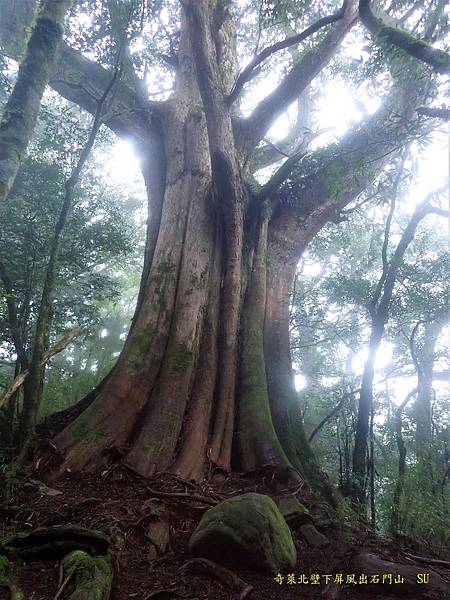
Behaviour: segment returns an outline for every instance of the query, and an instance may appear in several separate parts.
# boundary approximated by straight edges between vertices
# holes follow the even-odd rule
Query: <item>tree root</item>
[[[192,571],[214,577],[231,589],[239,594],[239,600],[244,600],[250,593],[253,589],[253,587],[249,585],[238,576],[230,570],[217,564],[212,561],[202,558],[195,558],[190,560],[182,566],[180,570],[185,571]]]
[[[150,488],[146,488],[151,496],[157,498],[164,498],[178,500],[176,499],[186,500],[190,500],[203,503],[212,506],[216,506],[220,501],[212,499],[202,495],[186,493],[178,492],[164,492],[153,490]]]
[[[404,552],[405,557],[414,561],[422,564],[426,564],[443,567],[445,569],[450,569],[450,561],[447,561],[439,559],[434,559],[430,557],[425,557],[419,556]]]
[[[37,559],[42,560],[60,559],[73,550],[83,550],[95,555],[106,555],[109,548],[109,540],[103,533],[77,526],[54,526],[56,527],[40,528],[36,529],[30,533],[21,534],[9,540],[2,549],[7,556],[23,558],[25,560]]]
[[[398,563],[385,560],[379,556],[371,553],[360,553],[353,560],[353,567],[358,574],[364,574],[369,576],[378,575],[381,581],[374,585],[376,589],[388,593],[398,595],[406,595],[410,598],[420,597],[423,598],[448,598],[448,592],[449,584],[434,569],[430,577],[428,583],[420,582],[419,576],[426,574],[427,571],[415,565]],[[391,582],[382,582],[382,574],[392,574],[393,579],[397,575],[403,578],[403,582],[396,585],[391,585]]]

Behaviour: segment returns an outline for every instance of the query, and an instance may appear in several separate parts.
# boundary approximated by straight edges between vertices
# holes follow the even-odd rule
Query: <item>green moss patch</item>
[[[62,561],[63,579],[62,586],[66,587],[69,594],[67,600],[108,600],[110,595],[113,575],[109,557],[103,556],[93,557],[84,551],[76,550],[67,555]]]

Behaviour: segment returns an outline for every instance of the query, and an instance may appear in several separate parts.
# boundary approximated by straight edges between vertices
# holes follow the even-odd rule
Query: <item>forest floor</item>
[[[274,577],[240,569],[238,575],[253,590],[247,595],[218,581],[212,573],[196,573],[184,568],[189,560],[188,541],[204,511],[213,503],[234,495],[255,491],[272,495],[266,479],[236,476],[199,486],[168,475],[144,481],[125,468],[120,467],[98,475],[67,475],[65,479],[47,487],[32,478],[20,480],[7,507],[0,508],[0,535],[3,540],[19,532],[57,525],[76,525],[105,532],[112,541],[114,580],[111,600],[168,600],[176,597],[192,600],[236,600],[247,597],[251,600],[315,598],[342,599],[397,598],[402,586],[332,585],[304,583],[288,584],[286,572],[283,583],[277,583]],[[331,540],[328,548],[314,550],[293,530],[298,556],[295,578],[300,579],[301,574],[329,574],[352,574],[351,563],[353,555],[362,551],[375,553],[387,560],[405,562],[403,549],[375,535],[365,527],[348,525],[348,532],[334,526],[323,507],[303,488],[296,496],[313,512],[320,513],[321,530]],[[24,592],[26,600],[53,600],[58,590],[59,564],[55,560],[26,562],[19,568],[18,583]],[[153,514],[148,507],[155,502],[163,504],[170,516],[170,541],[167,554],[155,559],[151,554],[153,547],[145,533]],[[417,595],[410,590],[402,596],[412,600],[431,597],[446,597],[429,595],[425,585],[417,585]],[[0,588],[0,600],[9,598],[8,590]],[[439,569],[440,575],[450,582],[450,572]],[[433,568],[424,565],[423,572],[433,574]],[[395,587],[396,595],[389,592]],[[422,552],[410,547],[410,551]]]

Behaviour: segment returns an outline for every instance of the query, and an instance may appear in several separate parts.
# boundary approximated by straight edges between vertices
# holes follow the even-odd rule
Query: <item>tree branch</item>
[[[272,124],[300,95],[311,82],[329,62],[336,52],[344,37],[356,21],[357,9],[356,0],[349,0],[346,4],[345,13],[332,30],[311,50],[305,52],[302,59],[296,64],[282,80],[276,89],[259,103],[249,117],[236,121],[236,132],[240,145],[248,151],[252,150],[263,137]]]
[[[63,42],[50,78],[50,86],[65,98],[95,115],[97,104],[111,79],[112,72],[86,57],[82,53]],[[156,114],[161,104],[157,102],[149,102],[139,90],[122,81],[116,90],[110,118],[104,123],[119,135],[131,135],[141,139],[143,130],[151,128],[151,114]],[[13,3],[9,0],[0,0],[0,41],[8,57],[20,61],[23,48],[23,39],[32,19],[36,0],[22,0]]]
[[[337,405],[333,408],[331,412],[326,415],[318,425],[314,428],[309,437],[308,441],[311,443],[315,437],[327,422],[337,414],[343,405],[346,400],[350,397],[359,392],[359,388],[343,395]]]
[[[379,279],[376,287],[368,306],[369,312],[372,318],[375,316],[375,310],[379,300],[389,267],[387,252],[388,250],[391,225],[395,210],[399,187],[403,175],[404,165],[406,157],[406,153],[404,153],[400,160],[400,162],[394,182],[392,191],[392,195],[390,207],[385,226],[384,237],[381,254],[382,258],[382,273]]]
[[[345,11],[345,3],[342,8],[337,12],[331,15],[321,18],[302,32],[298,34],[289,37],[272,45],[267,47],[254,57],[250,62],[243,70],[238,77],[234,86],[226,100],[230,105],[237,99],[246,83],[252,80],[257,74],[257,67],[275,53],[289,47],[300,43],[324,27],[343,18]]]
[[[294,168],[301,160],[305,156],[305,152],[299,152],[289,157],[272,176],[264,186],[261,189],[256,196],[257,196],[258,201],[262,201],[276,192],[290,174]]]
[[[450,121],[450,108],[426,107],[419,107],[416,112],[420,115],[427,116],[433,118],[438,118],[446,121]]]
[[[41,363],[41,367],[45,364],[55,355],[64,350],[81,331],[81,327],[76,327],[71,330],[48,350],[44,353]],[[0,398],[0,408],[12,397],[23,384],[29,374],[28,370],[22,372],[16,377],[8,388]]]
[[[431,198],[441,191],[437,191],[430,192],[424,201],[418,204],[401,237],[390,261],[389,266],[384,279],[383,288],[383,293],[376,309],[378,317],[386,318],[391,304],[392,295],[398,272],[402,263],[406,250],[414,238],[415,233],[420,222],[429,214],[441,209],[436,209],[429,205]]]
[[[437,72],[441,74],[450,74],[450,55],[444,51],[433,47],[428,43],[418,39],[402,28],[386,14],[379,10],[377,16],[372,10],[370,4],[370,0],[359,0],[359,11],[362,22],[367,27],[374,37],[387,42],[400,48],[410,55],[429,65]]]
[[[432,376],[433,380],[440,381],[450,382],[450,371],[444,372],[433,371]]]

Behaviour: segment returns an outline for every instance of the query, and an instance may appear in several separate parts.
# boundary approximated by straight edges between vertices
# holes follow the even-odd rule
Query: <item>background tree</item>
[[[1,321],[2,327],[3,348],[8,347],[11,365],[16,354],[15,374],[28,370],[35,344],[35,329],[41,315],[45,279],[48,275],[49,250],[64,199],[64,184],[66,173],[70,172],[78,149],[83,147],[87,133],[85,125],[79,123],[72,110],[66,107],[60,116],[53,107],[48,107],[43,111],[38,129],[40,136],[34,141],[29,155],[19,173],[2,215],[2,232],[0,246],[0,280],[3,288],[4,310]],[[44,328],[45,346],[76,323],[91,327],[98,321],[103,305],[98,301],[99,295],[104,301],[117,295],[120,285],[111,272],[112,264],[131,251],[131,223],[127,222],[120,200],[108,193],[98,185],[98,177],[92,169],[83,178],[82,187],[76,195],[74,208],[67,214],[68,223],[54,267],[51,295],[51,313]],[[11,442],[23,428],[22,423],[11,439],[15,413],[19,406],[16,395],[11,398],[7,412],[8,418],[3,428],[4,440],[9,437]],[[29,388],[25,386],[24,404]]]
[[[448,388],[440,380],[449,376],[445,334],[438,334],[435,350],[427,353],[433,374],[429,420],[420,416],[413,403],[417,390],[416,368],[410,352],[411,340],[420,334],[417,346],[418,355],[425,346],[424,325],[439,316],[436,332],[442,328],[447,310],[449,267],[445,223],[439,223],[439,217],[430,216],[420,224],[403,260],[398,265],[397,281],[381,348],[377,356],[373,384],[373,446],[369,456],[374,475],[373,489],[378,528],[445,546],[450,532],[445,524],[449,498],[445,475],[448,456]],[[329,224],[312,242],[299,266],[303,275],[294,287],[291,318],[291,334],[294,362],[303,387],[299,393],[307,431],[313,435],[314,448],[322,464],[347,495],[351,492],[351,460],[355,438],[358,407],[356,402],[367,357],[371,328],[367,316],[367,306],[374,293],[382,266],[383,232],[393,190],[399,185],[397,207],[392,220],[390,237],[398,243],[408,222],[411,209],[408,199],[417,185],[416,162],[409,157],[400,177],[397,171],[386,169],[376,191],[377,204],[368,215],[359,208],[362,197],[340,225]],[[426,426],[430,423],[425,469],[421,465],[415,431]],[[410,151],[416,155],[417,148]]]

